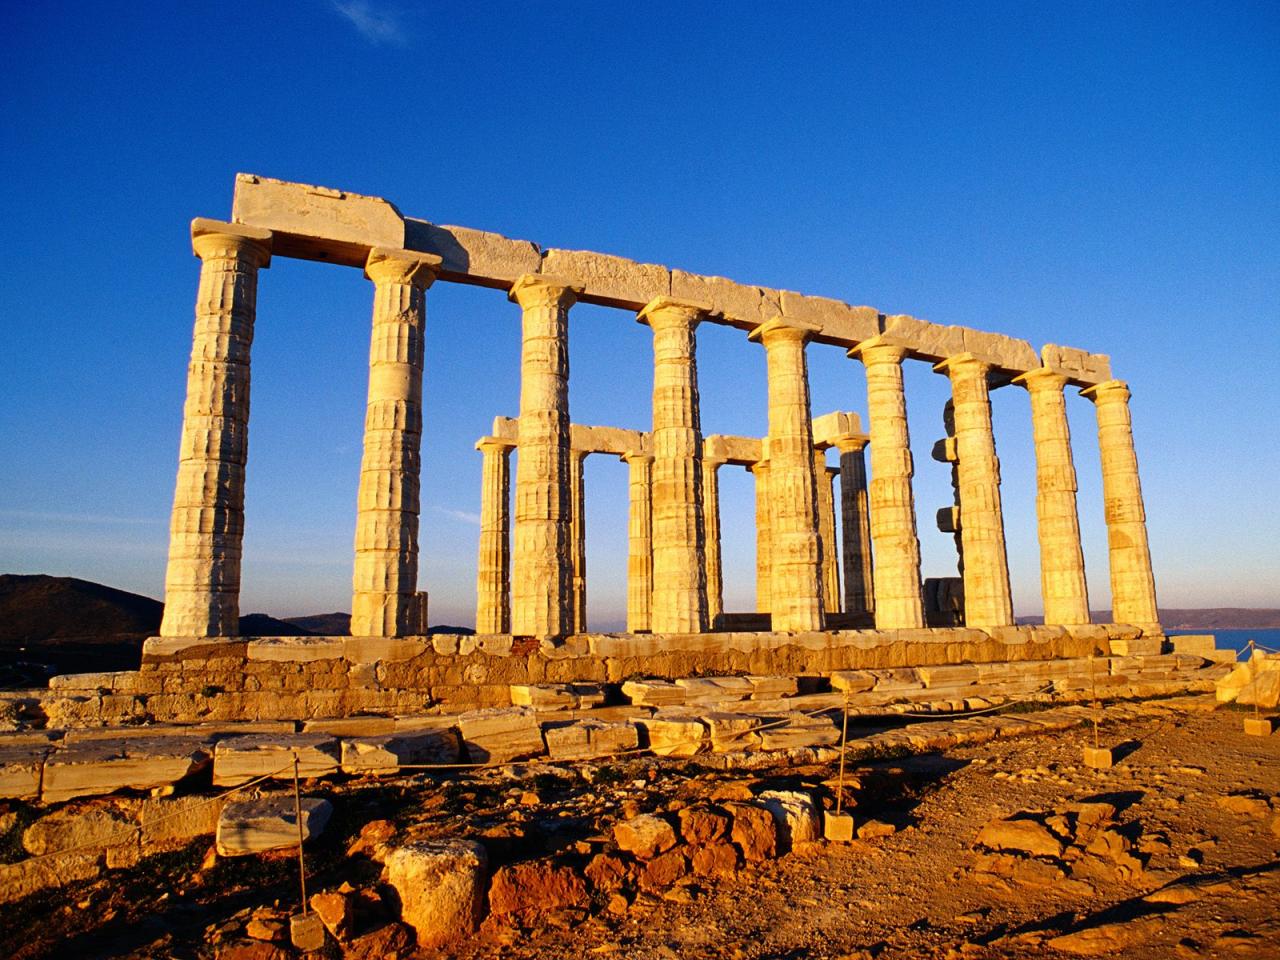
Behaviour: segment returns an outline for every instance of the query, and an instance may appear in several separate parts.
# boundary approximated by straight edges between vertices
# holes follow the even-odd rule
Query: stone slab
[[[300,733],[292,735],[251,735],[219,741],[214,750],[213,782],[215,786],[238,786],[260,777],[291,780],[294,776],[294,757],[298,760],[297,772],[301,778],[322,777],[336,773],[340,765],[340,742],[331,735],[319,733]]]
[[[467,755],[472,763],[499,764],[543,754],[545,749],[540,726],[534,711],[529,706],[472,711],[458,715],[457,722]]]
[[[650,717],[640,718],[634,722],[640,733],[640,744],[656,755],[661,756],[690,757],[704,751],[708,745],[708,728],[699,718],[688,715],[674,715],[658,713]]]
[[[669,681],[661,680],[633,680],[622,683],[622,693],[635,705],[644,705],[663,706],[684,704],[687,694],[685,688]]]
[[[216,834],[216,848],[219,856],[234,857],[296,847],[299,839],[297,809],[292,794],[226,803],[219,817]],[[324,829],[332,814],[332,804],[326,799],[305,797],[300,802],[303,841],[318,836]]]
[[[341,768],[344,773],[389,775],[397,773],[407,766],[434,765],[451,765],[459,762],[461,755],[461,741],[457,728],[449,720],[437,720],[437,727],[370,737],[343,739],[341,747]]]
[[[638,749],[639,741],[637,727],[630,723],[605,723],[589,719],[562,724],[548,725],[543,728],[543,735],[549,756],[554,760],[589,759],[610,756]]]
[[[250,640],[247,644],[247,657],[250,661],[303,662],[344,658],[350,638],[336,637],[270,637]]]
[[[685,691],[685,703],[693,704],[708,701],[735,701],[748,699],[754,692],[754,685],[745,677],[698,677],[696,678],[678,678],[673,683]]]
[[[46,803],[60,802],[77,797],[107,794],[123,789],[147,790],[172,784],[207,767],[210,761],[209,751],[202,743],[188,738],[138,738],[98,740],[66,745],[45,760],[41,798]]]
[[[39,798],[43,761],[51,749],[50,744],[32,744],[5,744],[0,747],[0,798],[11,799],[33,800]]]

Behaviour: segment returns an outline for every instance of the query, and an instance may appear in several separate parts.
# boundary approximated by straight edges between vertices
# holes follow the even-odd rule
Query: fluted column
[[[571,587],[572,593],[573,633],[583,633],[586,629],[586,547],[584,467],[587,452],[573,450],[570,454],[570,536],[572,555],[572,574]]]
[[[1111,380],[1081,391],[1082,395],[1093,401],[1097,415],[1109,552],[1112,599],[1112,618],[1114,622],[1147,625],[1157,624],[1159,619],[1142,495],[1128,403],[1131,393],[1123,381]]]
[[[752,330],[751,339],[762,343],[766,351],[769,403],[768,430],[769,492],[771,539],[770,612],[774,631],[806,631],[823,629],[821,550],[819,538],[811,420],[805,346],[813,328],[789,324],[777,317]]]
[[[821,573],[823,588],[824,609],[827,614],[840,612],[839,567],[837,556],[837,539],[835,519],[833,478],[840,471],[828,469],[825,450],[814,450],[815,481],[821,556]]]
[[[1037,469],[1037,513],[1041,566],[1041,581],[1045,623],[1059,625],[1088,624],[1090,620],[1085,572],[1078,517],[1077,486],[1064,394],[1067,377],[1046,368],[1038,368],[1018,377],[1013,381],[1027,388],[1030,400]]]
[[[840,455],[842,554],[844,573],[844,612],[858,614],[871,614],[875,610],[870,527],[868,508],[867,481],[864,450],[869,438],[861,434],[838,438],[835,442]]]
[[[622,457],[629,464],[629,522],[627,630],[633,633],[650,631],[653,587],[653,560],[651,540],[652,529],[651,516],[651,483],[653,458],[647,454],[633,453]]]
[[[483,454],[481,515],[477,575],[477,599],[476,632],[480,634],[504,634],[510,632],[510,551],[509,544],[510,522],[509,517],[510,443],[494,437],[485,437],[475,445]]]
[[[848,354],[861,360],[865,367],[868,391],[868,427],[871,440],[871,478],[869,486],[870,532],[874,550],[874,595],[877,629],[918,628],[924,626],[920,571],[920,554],[912,487],[913,463],[910,449],[901,364],[906,354],[905,348],[882,337],[875,337],[850,350]]]
[[[527,274],[515,281],[509,297],[523,308],[520,408],[520,438],[517,458],[512,596],[512,631],[515,635],[549,637],[569,634],[573,629],[569,465],[570,421],[568,403],[568,312],[581,288],[551,277]]]
[[[249,407],[250,357],[255,315],[258,270],[270,264],[272,235],[270,231],[200,218],[191,224],[193,251],[202,260],[177,475],[172,511],[161,636],[237,636],[239,628],[239,595],[244,513],[243,508]]]
[[[652,631],[678,633],[706,632],[708,625],[702,490],[702,447],[697,382],[695,331],[703,310],[701,306],[661,296],[648,303],[637,318],[652,328],[654,339],[652,522],[653,579]]]
[[[723,612],[723,578],[722,565],[718,471],[725,461],[703,458],[702,465],[706,593],[709,626],[713,628]]]
[[[352,636],[396,636],[419,632],[421,608],[417,595],[422,383],[424,353],[425,291],[434,281],[440,257],[397,249],[375,248],[368,255],[364,275],[375,284],[367,410],[357,509],[351,628]]]
[[[771,606],[772,552],[769,488],[769,464],[767,459],[763,459],[748,467],[754,478],[756,542],[756,610],[760,613],[769,613]],[[762,449],[767,457],[768,439],[764,438],[761,442]]]
[[[1005,626],[1014,623],[1001,504],[999,466],[992,427],[988,380],[991,366],[967,352],[942,361],[933,369],[947,375],[951,381],[957,460],[965,601],[965,625],[971,627]]]

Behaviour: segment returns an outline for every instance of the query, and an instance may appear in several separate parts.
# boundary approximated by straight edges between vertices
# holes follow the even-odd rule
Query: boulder
[[[726,815],[705,807],[685,807],[678,812],[680,835],[685,842],[691,844],[709,844],[727,837],[731,819]]]
[[[799,791],[764,791],[759,796],[759,800],[774,818],[781,848],[788,849],[799,843],[817,840],[821,835],[818,811],[810,795]]]
[[[642,888],[652,890],[663,889],[672,885],[688,873],[689,863],[681,849],[672,849],[646,862],[639,879],[639,883]]]
[[[549,911],[565,907],[587,907],[590,899],[583,876],[568,866],[558,866],[543,860],[506,865],[494,873],[489,892],[489,910],[494,915],[513,913],[529,910]]]
[[[216,850],[220,856],[231,857],[293,847],[298,844],[298,825],[294,797],[289,794],[227,803],[222,810],[216,831]],[[332,805],[325,799],[303,797],[301,803],[303,840],[317,836],[323,831],[332,814]]]
[[[760,861],[776,856],[778,847],[777,829],[773,815],[763,807],[741,802],[727,802],[725,808],[732,818],[730,837],[747,861]]]
[[[653,815],[642,815],[616,825],[613,832],[615,840],[620,849],[642,859],[650,859],[676,846],[677,840],[675,832],[670,823],[661,817]]]
[[[355,925],[355,906],[351,896],[343,892],[327,891],[314,894],[310,899],[310,907],[320,918],[325,927],[334,938],[341,942],[349,939]]]
[[[485,909],[485,887],[488,861],[484,847],[472,841],[444,840],[415,843],[391,849],[385,860],[385,879],[395,890],[399,900],[402,920],[414,929],[419,947],[425,949],[439,947],[473,934],[478,928]]]
[[[607,853],[598,853],[587,865],[584,872],[586,877],[596,889],[604,891],[614,891],[622,888],[632,873],[632,862],[615,855]]]
[[[981,829],[977,837],[977,843],[992,849],[1017,851],[1036,856],[1059,858],[1063,852],[1063,844],[1045,827],[1036,821],[1028,819],[997,819],[989,822]]]
[[[701,876],[732,876],[736,873],[739,862],[738,850],[728,841],[718,841],[692,848],[691,865],[694,873]]]

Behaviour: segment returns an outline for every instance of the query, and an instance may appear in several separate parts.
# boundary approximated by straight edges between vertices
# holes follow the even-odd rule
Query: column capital
[[[365,277],[376,284],[396,283],[410,285],[425,291],[434,283],[443,259],[436,255],[395,248],[373,247],[367,257],[364,272]]]
[[[992,365],[988,362],[979,358],[969,351],[947,357],[933,366],[933,371],[951,377],[967,375],[972,376],[987,376],[992,369]]]
[[[832,438],[831,442],[840,453],[854,453],[862,451],[870,441],[870,436],[863,434],[846,434]]]
[[[659,296],[649,301],[637,314],[637,321],[656,329],[660,327],[695,327],[705,315],[711,311],[712,305],[706,302],[684,300],[667,296]]]
[[[636,463],[644,464],[645,463],[652,464],[654,457],[649,453],[642,451],[633,451],[625,453],[620,456],[621,460],[629,464]]]
[[[748,335],[749,340],[762,343],[766,348],[775,343],[788,342],[805,342],[821,329],[819,325],[805,321],[775,317],[751,329]]]
[[[569,279],[548,275],[526,273],[517,278],[510,288],[509,299],[526,309],[542,306],[554,306],[566,308],[576,302],[577,298],[584,290],[584,286]]]
[[[1067,376],[1048,367],[1040,367],[1028,371],[1013,378],[1011,383],[1021,386],[1031,392],[1062,391],[1068,381]]]
[[[846,356],[853,359],[857,359],[868,365],[875,363],[900,363],[909,353],[907,346],[894,338],[881,334],[858,343],[846,352]]]
[[[1108,402],[1126,402],[1130,399],[1131,393],[1126,382],[1119,380],[1113,379],[1082,389],[1079,394],[1096,404]]]
[[[506,453],[515,448],[516,444],[505,438],[493,436],[487,436],[479,439],[475,444],[475,449],[484,453],[496,452],[501,453]]]
[[[247,225],[220,221],[206,218],[195,218],[190,225],[193,253],[202,260],[215,259],[254,259],[258,268],[267,268],[270,264],[273,235],[270,230]]]

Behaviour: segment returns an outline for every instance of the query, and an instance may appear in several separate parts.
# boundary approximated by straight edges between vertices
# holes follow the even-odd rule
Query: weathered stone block
[[[294,847],[298,844],[298,821],[294,798],[291,794],[226,803],[219,817],[216,834],[216,849],[219,856],[232,857]],[[300,804],[302,816],[302,835],[304,840],[321,835],[332,814],[332,806],[327,799],[303,797]]]
[[[76,797],[107,794],[125,788],[146,790],[174,783],[206,767],[211,759],[206,747],[198,741],[187,738],[141,738],[102,740],[69,745],[47,757],[44,767],[42,800],[47,803],[59,802]]]
[[[657,297],[670,295],[671,280],[669,271],[661,265],[640,263],[620,257],[586,251],[552,249],[544,251],[541,273],[568,279],[582,285],[583,289],[580,299],[628,309],[638,310]]]
[[[830,682],[833,689],[846,693],[853,694],[869,691],[876,687],[876,677],[872,674],[865,671],[833,671],[830,676]]]
[[[217,786],[238,786],[256,778],[293,779],[296,759],[298,775],[303,778],[327,776],[337,772],[340,762],[339,740],[329,735],[316,733],[302,733],[289,736],[263,734],[232,738],[217,742],[214,753],[213,783]]]
[[[451,225],[438,225],[411,218],[405,218],[406,242],[411,249],[432,253],[441,258],[440,274],[454,278],[465,278],[480,285],[507,288],[523,274],[539,272],[542,256],[537,246],[529,241],[510,239],[500,234]]]
[[[656,755],[683,757],[693,756],[707,748],[707,728],[702,721],[694,717],[657,716],[636,718],[635,724],[640,732],[640,744]]]
[[[545,749],[539,724],[532,708],[520,707],[502,709],[496,708],[467,712],[458,716],[457,722],[469,759],[475,763],[504,763],[527,757],[541,755]]]
[[[712,313],[723,317],[733,325],[743,329],[751,329],[782,314],[778,291],[738,283],[722,277],[693,274],[672,269],[670,295],[674,298],[712,304]]]
[[[855,822],[852,815],[844,812],[838,813],[826,810],[823,814],[823,837],[830,842],[848,843],[853,840]]]
[[[606,723],[591,719],[587,719],[564,725],[549,726],[542,731],[551,759],[583,759],[608,756],[636,749],[639,744],[637,728],[632,723]]]
[[[461,741],[457,730],[449,720],[436,720],[437,728],[402,732],[378,736],[342,740],[341,766],[344,773],[385,775],[397,773],[405,766],[448,764],[458,763],[461,752]]]
[[[34,799],[39,796],[42,769],[45,758],[51,748],[48,744],[6,744],[0,747],[0,798],[19,799]]]
[[[349,638],[335,637],[273,637],[250,640],[247,645],[247,657],[250,661],[307,662],[322,660],[340,659],[344,656]]]
[[[629,698],[632,704],[659,706],[684,704],[687,695],[685,689],[672,682],[660,680],[632,680],[622,684],[622,693]]]
[[[447,840],[412,844],[392,849],[385,860],[385,877],[399,898],[401,919],[415,930],[419,949],[429,949],[446,945],[474,933],[478,928],[485,909],[488,862],[485,847],[472,841]]]

